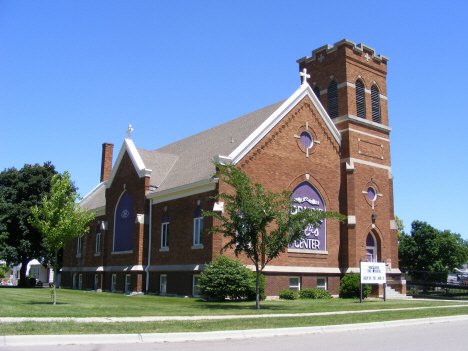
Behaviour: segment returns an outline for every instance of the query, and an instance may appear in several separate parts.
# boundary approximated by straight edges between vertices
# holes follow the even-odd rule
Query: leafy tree
[[[30,208],[40,203],[43,197],[48,194],[50,190],[52,177],[57,173],[53,165],[49,161],[41,166],[37,164],[33,165],[26,165],[18,171],[15,167],[3,170],[0,174],[0,259],[5,260],[9,264],[16,265],[21,264],[20,275],[20,286],[26,286],[26,270],[28,262],[33,259],[41,260],[47,254],[42,244],[42,238],[40,232],[29,223],[27,219],[30,215]]]
[[[95,218],[95,213],[89,213],[89,211],[81,208],[77,203],[80,199],[70,179],[69,173],[65,171],[63,176],[57,174],[52,178],[50,195],[43,198],[41,206],[35,206],[31,208],[31,217],[30,222],[35,228],[41,232],[44,239],[44,246],[55,254],[54,265],[54,285],[53,304],[56,305],[56,283],[57,259],[58,251],[64,248],[67,242],[82,235],[89,230],[88,223]]]
[[[223,165],[216,162],[217,171],[213,177],[219,178],[223,182],[232,187],[233,193],[219,193],[213,198],[224,201],[224,213],[204,211],[204,216],[213,216],[219,224],[210,228],[209,233],[221,233],[230,240],[222,250],[233,249],[237,257],[241,252],[254,264],[256,273],[256,308],[260,309],[260,275],[267,264],[273,259],[279,256],[293,242],[302,238],[304,230],[310,225],[314,227],[319,227],[325,218],[335,218],[344,219],[344,216],[337,213],[315,211],[311,209],[305,209],[301,211],[294,211],[294,205],[290,198],[291,192],[287,191],[276,193],[265,190],[261,184],[253,184],[246,174],[232,165]]]
[[[397,226],[398,236],[398,242],[400,242],[400,241],[405,233],[404,234],[404,229],[405,227],[403,223],[403,220],[399,219],[399,217],[395,215],[394,218]]]
[[[399,264],[401,269],[410,273],[413,278],[417,280],[442,281],[446,281],[448,272],[460,267],[468,261],[468,242],[463,239],[459,234],[452,233],[448,230],[441,231],[434,228],[425,222],[417,221],[413,221],[410,235],[404,234],[399,244]]]
[[[248,296],[254,288],[254,282],[251,278],[251,271],[237,260],[235,260],[223,255],[217,255],[213,261],[208,264],[206,268],[201,274],[201,281],[200,288],[203,294],[215,301],[223,301],[228,297],[234,300],[242,299]]]

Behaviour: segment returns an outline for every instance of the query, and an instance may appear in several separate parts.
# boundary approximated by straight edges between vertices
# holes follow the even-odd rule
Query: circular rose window
[[[376,190],[372,187],[369,187],[367,190],[367,196],[370,201],[375,201],[375,200],[377,196]]]
[[[300,136],[300,140],[303,147],[307,149],[310,149],[313,145],[313,139],[312,135],[308,132],[307,131],[303,131]]]

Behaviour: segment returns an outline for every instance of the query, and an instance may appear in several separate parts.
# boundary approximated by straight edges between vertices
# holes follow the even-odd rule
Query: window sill
[[[164,252],[169,251],[169,247],[163,247],[159,249],[159,252]]]
[[[313,250],[303,249],[294,249],[288,248],[287,252],[290,253],[295,253],[308,254],[312,254],[327,255],[328,253],[328,251]]]
[[[94,256],[97,257],[95,256],[100,256],[100,253],[95,253]]]
[[[77,254],[76,257],[79,258],[81,257],[81,254]]]
[[[111,253],[112,255],[117,254],[132,254],[133,252],[133,250],[130,250],[126,251],[112,251]]]
[[[198,249],[202,249],[204,248],[203,244],[199,244],[191,246],[192,251],[193,250]]]

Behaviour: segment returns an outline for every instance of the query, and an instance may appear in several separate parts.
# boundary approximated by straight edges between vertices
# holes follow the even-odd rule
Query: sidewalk
[[[270,318],[282,318],[335,315],[367,313],[374,313],[390,311],[420,310],[442,308],[453,308],[466,307],[466,304],[459,305],[438,306],[422,307],[404,308],[386,309],[351,311],[319,312],[314,313],[274,314],[246,315],[229,315],[207,316],[164,316],[134,317],[86,317],[82,318],[66,317],[0,317],[0,323],[40,322],[66,322],[89,323],[108,323],[131,322],[147,322],[170,321],[183,321],[206,320],[241,319]]]
[[[131,334],[118,334],[64,335],[8,336],[0,337],[0,350],[4,347],[24,346],[57,345],[63,345],[78,344],[83,345],[106,344],[160,343],[167,342],[204,341],[230,339],[242,339],[262,337],[285,336],[291,336],[309,334],[316,334],[343,331],[352,331],[370,329],[408,326],[425,324],[444,323],[454,321],[468,321],[468,315],[457,316],[403,320],[396,321],[352,324],[311,327],[289,328],[261,329],[207,332],[173,333]]]

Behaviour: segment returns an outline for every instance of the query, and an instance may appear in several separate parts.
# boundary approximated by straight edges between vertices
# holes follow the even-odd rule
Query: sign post
[[[384,301],[386,301],[386,294],[385,290],[386,286],[386,270],[385,263],[373,262],[363,262],[360,259],[360,301],[362,304],[362,284],[383,284],[384,290]]]

